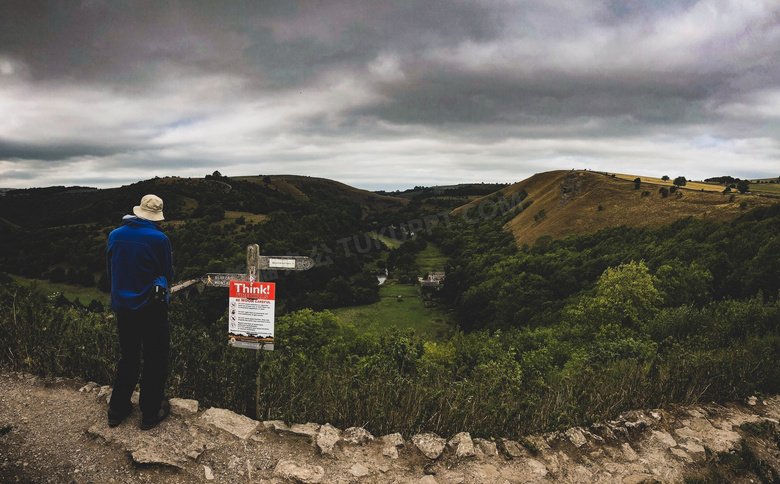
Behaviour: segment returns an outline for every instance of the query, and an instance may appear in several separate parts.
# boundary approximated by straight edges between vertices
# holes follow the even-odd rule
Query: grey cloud
[[[0,138],[0,159],[11,160],[61,161],[77,157],[103,157],[120,154],[130,148],[114,145],[99,145],[80,143],[59,143],[55,144],[43,143],[24,143],[4,141]]]
[[[329,175],[340,180],[370,180],[391,165],[404,182],[414,177],[516,176],[579,162],[592,167],[646,159],[637,152],[672,160],[675,149],[693,147],[706,168],[713,156],[722,156],[723,166],[739,154],[751,155],[758,171],[776,154],[780,78],[780,7],[767,2],[611,0],[532,0],[527,2],[431,0],[423,2],[346,0],[316,1],[185,1],[161,2],[12,0],[0,3],[0,102],[25,111],[0,119],[0,166],[8,175],[8,167],[45,166],[95,166],[124,177],[185,173],[203,175],[216,169]],[[705,136],[726,140],[720,152],[696,142]],[[686,151],[686,163],[696,163],[696,156]]]

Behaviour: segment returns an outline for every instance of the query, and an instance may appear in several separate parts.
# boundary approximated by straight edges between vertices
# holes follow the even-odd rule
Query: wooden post
[[[260,389],[259,356],[259,349],[253,349],[245,348],[247,361],[250,367],[256,368],[256,389],[254,401],[250,396],[247,400],[246,416],[256,420],[258,416],[259,410]],[[249,282],[255,282],[257,279],[257,263],[259,255],[259,244],[251,244],[247,246],[247,277]]]

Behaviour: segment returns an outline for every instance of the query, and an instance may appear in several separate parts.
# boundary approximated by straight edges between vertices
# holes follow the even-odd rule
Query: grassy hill
[[[14,190],[0,198],[0,217],[3,225],[9,230],[16,225],[23,227],[37,226],[48,227],[78,224],[113,224],[132,209],[144,194],[154,193],[164,198],[166,219],[170,221],[180,221],[203,217],[206,208],[219,204],[225,211],[227,218],[237,218],[243,215],[247,220],[260,221],[270,212],[308,203],[343,201],[358,205],[364,217],[375,213],[401,209],[407,204],[407,200],[381,195],[327,179],[288,175],[269,176],[185,178],[175,177],[156,178],[113,189],[93,189],[81,187],[56,187]]]
[[[635,227],[658,227],[684,217],[692,216],[709,220],[728,221],[748,209],[777,203],[777,199],[737,193],[725,195],[721,193],[724,187],[712,184],[693,183],[664,198],[659,192],[661,187],[672,187],[671,181],[644,177],[638,190],[634,186],[635,175],[619,175],[613,176],[595,172],[559,170],[541,173],[501,190],[506,197],[525,189],[533,203],[504,226],[512,232],[519,246],[526,244],[532,245],[540,236],[548,235],[558,239],[573,234],[592,233],[604,228],[623,225]],[[457,209],[454,213],[459,213],[480,203],[484,197]]]
[[[407,200],[395,197],[388,196],[361,189],[333,180],[322,178],[293,175],[274,175],[259,177],[233,177],[228,180],[248,181],[255,184],[264,185],[290,196],[299,201],[338,199],[346,200],[360,205],[364,218],[375,213],[400,209],[407,204]]]

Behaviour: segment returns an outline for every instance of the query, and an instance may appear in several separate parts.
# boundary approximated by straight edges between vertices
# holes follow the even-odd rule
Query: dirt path
[[[173,400],[173,415],[153,430],[141,432],[138,409],[121,425],[111,430],[106,423],[107,398],[110,388],[63,379],[42,379],[23,374],[0,372],[0,483],[193,483],[208,482],[231,483],[456,483],[469,484],[539,482],[614,482],[619,483],[682,482],[687,477],[724,479],[728,482],[767,482],[780,468],[780,439],[776,428],[780,412],[780,397],[754,399],[743,405],[705,405],[694,408],[632,412],[614,421],[564,432],[527,437],[522,443],[503,439],[489,440],[471,439],[466,433],[444,439],[430,433],[405,440],[397,434],[375,438],[362,429],[336,429],[328,425],[311,424],[287,426],[280,422],[257,422],[221,409],[198,409],[195,401]],[[748,442],[751,458],[743,457]],[[743,466],[729,456],[741,457]]]

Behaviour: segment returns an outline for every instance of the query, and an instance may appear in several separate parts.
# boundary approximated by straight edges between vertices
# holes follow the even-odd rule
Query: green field
[[[396,240],[390,237],[382,235],[378,235],[374,238],[377,238],[386,244],[388,248],[393,249],[397,248],[400,246],[402,242]],[[374,235],[372,232],[371,236],[374,237]]]
[[[401,285],[389,282],[380,287],[381,301],[373,304],[331,310],[343,325],[351,325],[364,332],[375,332],[395,326],[400,329],[412,328],[419,334],[433,340],[441,339],[449,333],[449,327],[446,323],[446,314],[442,310],[435,308],[425,308],[423,300],[419,293],[418,285]],[[397,296],[401,296],[400,303]]]
[[[426,309],[419,285],[399,284],[390,279],[380,287],[380,302],[373,304],[332,310],[342,324],[351,325],[362,331],[374,332],[395,326],[400,329],[412,328],[420,334],[434,340],[444,338],[448,333],[450,328],[444,311],[434,307]],[[447,260],[438,247],[430,243],[417,255],[418,273],[422,275],[430,271],[444,271]]]
[[[437,246],[429,242],[424,250],[419,253],[417,257],[417,263],[420,269],[420,274],[422,275],[430,271],[444,271],[448,259]]]
[[[750,192],[757,194],[764,194],[771,195],[780,196],[780,184],[776,183],[763,183],[759,184],[753,183],[750,186]]]

